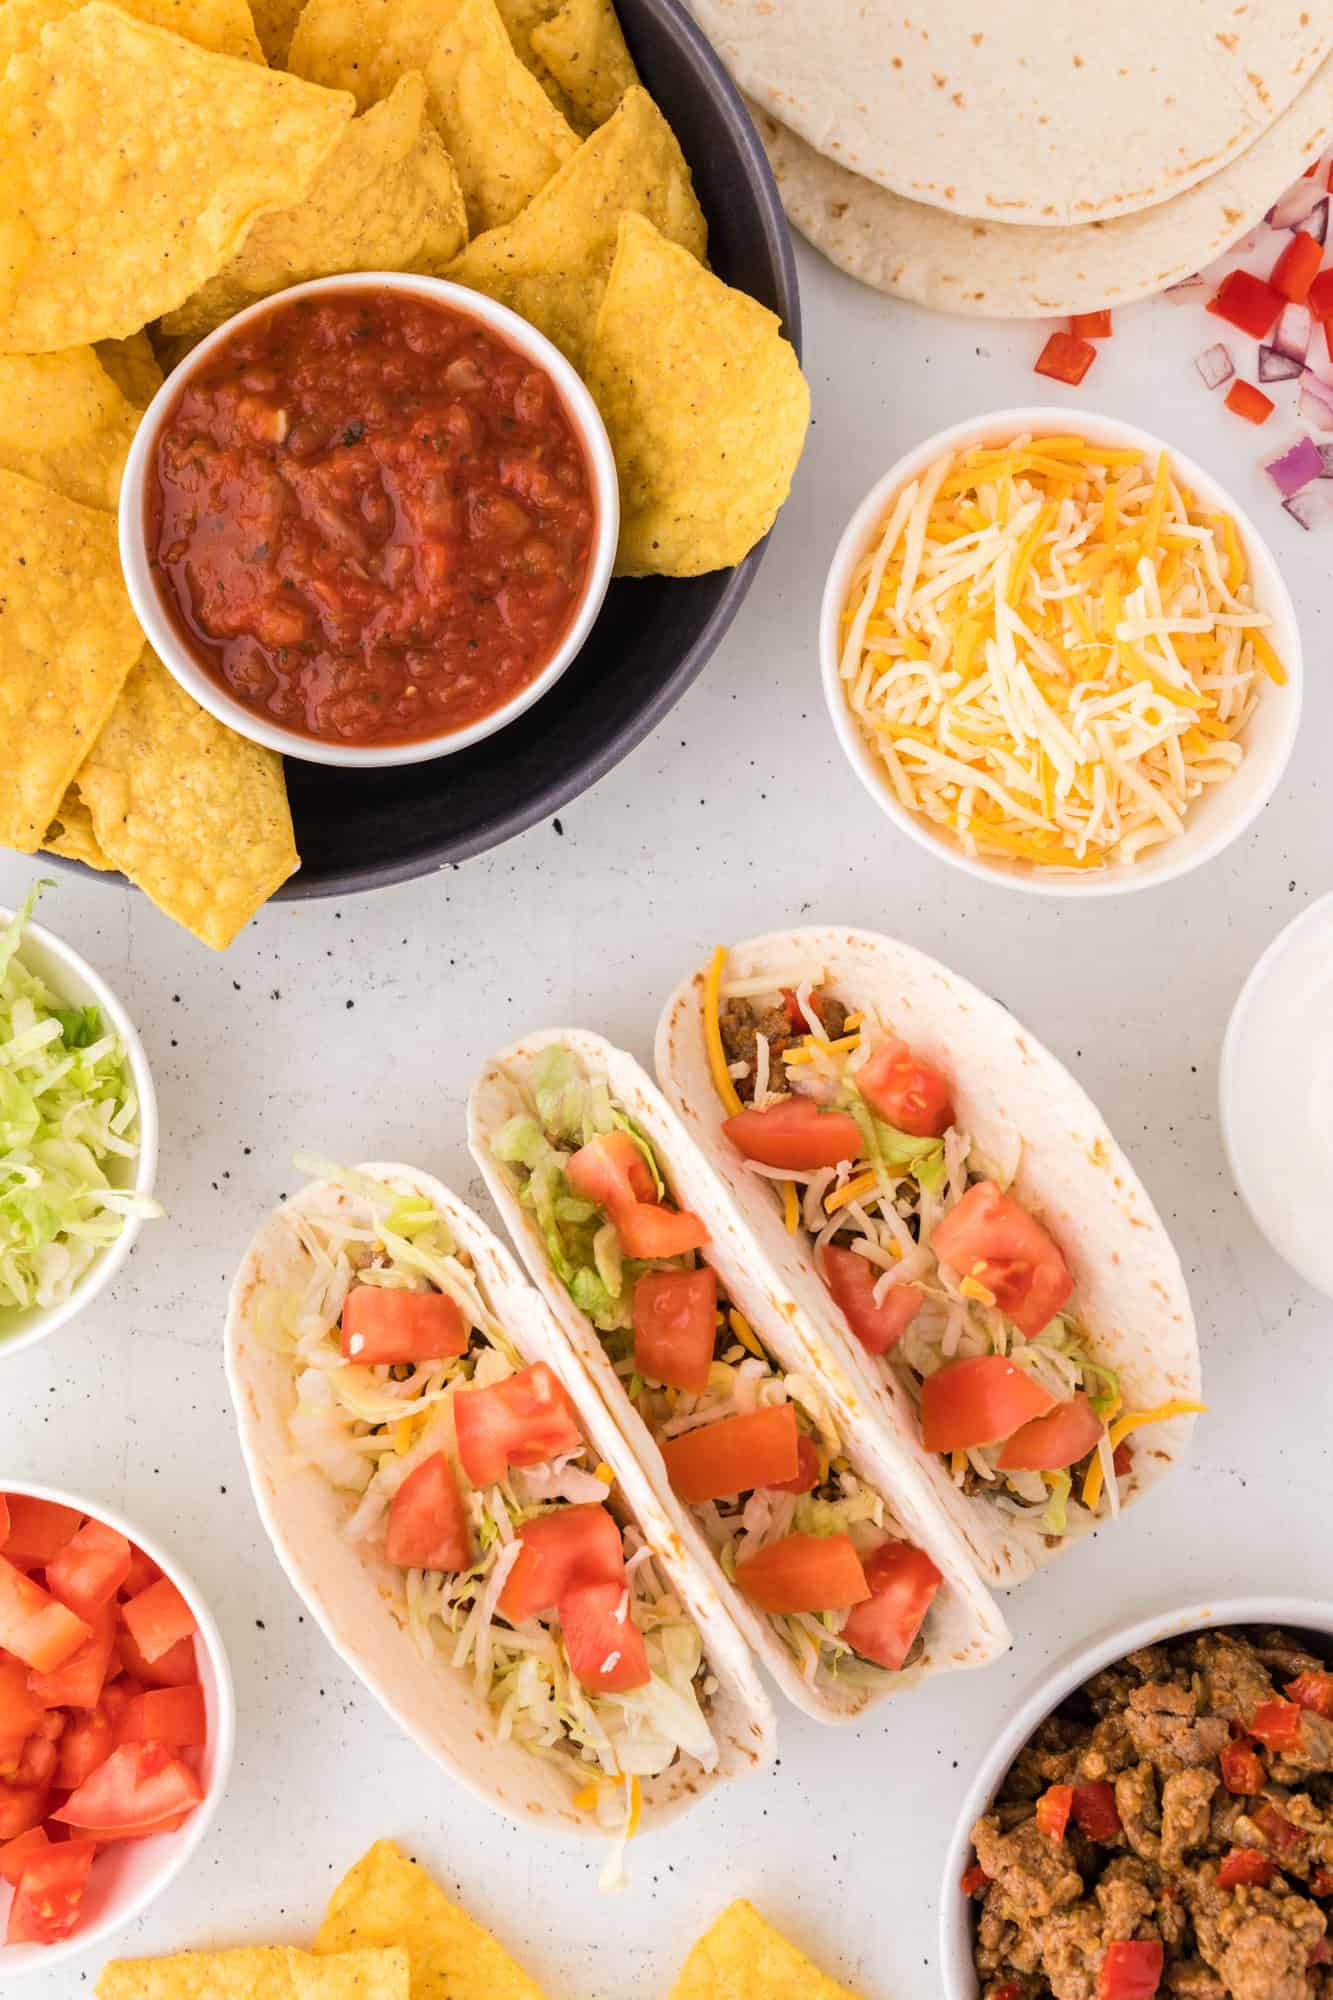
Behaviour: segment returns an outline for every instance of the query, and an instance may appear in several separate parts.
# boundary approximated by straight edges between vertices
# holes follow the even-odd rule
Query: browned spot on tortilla
[[[943,89],[947,86],[948,78],[942,74],[932,72],[932,80],[937,88]]]
[[[1238,36],[1218,31],[1215,38],[1220,44],[1230,52],[1234,52],[1238,44]]]
[[[971,40],[974,46],[980,47],[984,40],[984,33],[980,32],[974,32],[971,36]]]

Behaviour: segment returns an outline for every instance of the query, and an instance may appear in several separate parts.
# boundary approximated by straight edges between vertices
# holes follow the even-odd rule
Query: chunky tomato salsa
[[[147,550],[168,612],[194,657],[235,697],[262,717],[310,736],[349,745],[393,744],[461,730],[512,699],[542,671],[568,631],[585,587],[596,527],[596,499],[585,449],[553,380],[518,350],[466,314],[420,295],[351,289],[288,301],[237,330],[185,384],[158,437],[146,501]]]

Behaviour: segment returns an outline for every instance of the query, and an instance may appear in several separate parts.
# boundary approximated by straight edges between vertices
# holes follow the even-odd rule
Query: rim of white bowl
[[[1219,1118],[1223,1146],[1234,1182],[1253,1224],[1277,1256],[1324,1297],[1332,1297],[1326,1272],[1317,1274],[1305,1261],[1302,1246],[1278,1239],[1255,1196],[1255,1177],[1235,1127],[1239,1050],[1256,1000],[1280,960],[1301,933],[1333,918],[1333,890],[1316,899],[1280,928],[1251,968],[1233,1005],[1223,1037],[1219,1061],[1218,1084]]]
[[[114,1509],[78,1493],[41,1483],[0,1476],[0,1491],[73,1506],[120,1533],[141,1549],[182,1593],[191,1608],[212,1669],[214,1699],[209,1716],[210,1777],[205,1796],[181,1829],[167,1836],[174,1843],[157,1872],[137,1890],[120,1901],[98,1921],[54,1946],[0,1944],[0,1978],[19,1977],[54,1967],[89,1952],[129,1926],[170,1886],[193,1856],[213,1822],[227,1786],[235,1747],[236,1713],[234,1686],[228,1656],[218,1627],[197,1585],[160,1543]]]
[[[581,651],[599,614],[611,579],[619,532],[619,484],[610,440],[595,402],[571,363],[541,331],[508,307],[448,280],[410,273],[377,271],[334,275],[289,287],[242,310],[199,342],[165,380],[141,418],[124,468],[118,514],[119,556],[133,608],[155,651],[180,685],[220,722],[248,739],[300,761],[353,769],[391,768],[443,758],[474,745],[517,719],[555,685]],[[562,642],[538,675],[498,708],[462,729],[404,743],[369,746],[342,745],[317,739],[270,722],[234,698],[198,664],[180,639],[161,599],[149,566],[143,525],[145,484],[159,429],[191,374],[241,327],[296,299],[325,293],[371,290],[402,291],[447,305],[505,338],[554,381],[583,447],[596,493],[597,530],[579,609]]]
[[[50,956],[98,1004],[122,1040],[139,1103],[139,1153],[132,1187],[135,1194],[153,1195],[158,1157],[159,1125],[156,1094],[147,1055],[134,1021],[104,977],[66,942],[44,926],[31,922],[25,924],[18,954],[22,960],[33,945]],[[138,1237],[145,1218],[133,1215],[126,1217],[119,1236],[98,1256],[69,1298],[56,1307],[30,1309],[16,1321],[11,1332],[0,1332],[0,1362],[49,1336],[80,1314],[123,1268]],[[14,910],[0,906],[0,930],[13,918]],[[80,996],[57,990],[61,1000],[74,1000]],[[51,977],[50,982],[58,990],[61,982]]]
[[[1108,1629],[1073,1648],[1027,1692],[981,1763],[967,1793],[948,1846],[940,1892],[939,1948],[942,2000],[978,2000],[981,1986],[975,1971],[971,1899],[963,1896],[958,1883],[972,1853],[971,1829],[993,1799],[1019,1751],[1046,1717],[1091,1676],[1139,1647],[1219,1626],[1270,1624],[1315,1632],[1333,1642],[1333,1601],[1277,1595],[1218,1598],[1150,1613]]]
[[[841,748],[866,790],[893,823],[924,851],[981,881],[1049,899],[1105,897],[1153,888],[1178,879],[1215,858],[1252,825],[1278,788],[1293,750],[1299,726],[1304,680],[1300,632],[1293,601],[1269,543],[1223,483],[1174,444],[1124,419],[1060,405],[1028,405],[983,413],[938,431],[901,456],[867,492],[843,530],[829,568],[821,605],[819,632],[820,673],[825,702]],[[840,617],[850,577],[894,493],[947,450],[1053,428],[1060,433],[1076,431],[1096,441],[1165,453],[1203,499],[1232,513],[1262,605],[1273,615],[1276,647],[1288,673],[1287,685],[1270,690],[1286,704],[1284,724],[1267,756],[1265,776],[1245,807],[1226,817],[1208,840],[1193,844],[1188,820],[1184,832],[1158,850],[1160,860],[1113,864],[1102,871],[1053,877],[1002,859],[973,859],[923,817],[902,807],[865,744],[845,699],[838,670]],[[1234,776],[1214,794],[1225,798]]]

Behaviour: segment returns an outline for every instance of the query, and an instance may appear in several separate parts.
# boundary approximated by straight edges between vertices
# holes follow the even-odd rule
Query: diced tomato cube
[[[469,1337],[467,1322],[458,1303],[449,1294],[358,1284],[348,1291],[341,1318],[343,1356],[361,1365],[411,1364],[455,1357],[466,1353]]]
[[[886,1354],[896,1345],[925,1301],[925,1294],[919,1285],[903,1283],[887,1286],[881,1298],[876,1299],[876,1286],[884,1273],[853,1250],[830,1242],[822,1252],[824,1281],[857,1339],[870,1354]]]
[[[9,1525],[2,1552],[12,1563],[41,1567],[57,1556],[79,1528],[83,1516],[77,1508],[18,1494],[7,1495]]]
[[[555,1372],[544,1361],[530,1366],[498,1382],[479,1388],[459,1389],[452,1402],[461,1467],[474,1486],[485,1486],[503,1478],[509,1465],[532,1465],[577,1449],[583,1439],[572,1404]]]
[[[1297,231],[1291,237],[1279,256],[1271,274],[1271,283],[1286,299],[1301,303],[1307,302],[1313,279],[1320,269],[1323,255],[1322,246],[1307,232]]]
[[[936,1226],[931,1245],[940,1261],[950,1265],[962,1279],[973,1278],[994,1296],[995,1302],[1027,1338],[1034,1338],[1069,1300],[1075,1283],[1057,1243],[1043,1225],[1014,1197],[1001,1191],[993,1180],[975,1182]]]
[[[136,1546],[132,1546],[128,1573],[121,1587],[121,1594],[128,1599],[137,1596],[162,1574],[157,1564]]]
[[[8,1918],[6,1942],[10,1944],[29,1943],[51,1945],[71,1935],[77,1925],[96,1847],[92,1840],[84,1839],[60,1842],[33,1853],[17,1887]]]
[[[1257,339],[1264,339],[1275,323],[1285,301],[1283,294],[1272,285],[1243,270],[1232,270],[1224,279],[1213,299],[1208,303],[1207,310]]]
[[[630,1134],[621,1128],[598,1136],[573,1154],[566,1165],[566,1178],[576,1194],[611,1213],[617,1208],[635,1201],[652,1202],[657,1199],[657,1185],[648,1162]]]
[[[170,1579],[162,1576],[122,1606],[121,1616],[140,1653],[151,1664],[196,1630],[196,1620],[186,1600]]]
[[[942,1582],[941,1572],[925,1552],[906,1542],[893,1540],[882,1545],[863,1562],[864,1575],[871,1595],[852,1607],[840,1636],[859,1654],[890,1671],[898,1671],[904,1666]]]
[[[1223,1858],[1219,1866],[1217,1879],[1220,1887],[1229,1888],[1240,1886],[1266,1886],[1271,1880],[1276,1866],[1272,1857],[1256,1849],[1232,1847]]]
[[[16,1888],[28,1856],[51,1844],[49,1836],[43,1826],[33,1826],[24,1833],[0,1846],[0,1879]]]
[[[794,1405],[784,1402],[702,1426],[661,1443],[661,1451],[667,1475],[675,1493],[690,1506],[793,1479],[799,1471],[798,1432]]]
[[[1258,425],[1265,423],[1275,407],[1273,401],[1255,386],[1237,377],[1232,383],[1224,400],[1226,407],[1249,422]]]
[[[0,1555],[0,1645],[38,1672],[49,1672],[71,1657],[90,1638],[90,1625],[52,1597],[5,1558]]]
[[[1091,342],[1062,329],[1057,329],[1050,334],[1034,366],[1034,372],[1072,386],[1081,383],[1096,357],[1096,349]]]
[[[79,1709],[91,1709],[97,1706],[110,1669],[116,1638],[116,1606],[109,1605],[92,1615],[90,1636],[82,1647],[59,1667],[47,1673],[31,1673],[29,1684],[34,1695],[48,1707],[63,1706]]]
[[[797,1473],[789,1480],[771,1480],[765,1490],[794,1493],[799,1496],[811,1492],[821,1481],[821,1466],[819,1454],[811,1439],[800,1433],[797,1440]]]
[[[935,1067],[916,1057],[906,1042],[890,1037],[879,1044],[855,1076],[855,1086],[861,1097],[881,1119],[913,1138],[941,1137],[953,1122],[952,1090],[948,1079]]]
[[[745,1158],[776,1168],[802,1171],[835,1166],[859,1157],[863,1144],[859,1127],[849,1113],[823,1109],[806,1096],[791,1095],[760,1109],[748,1108],[725,1119],[721,1127],[729,1140]]]
[[[1037,1799],[1035,1817],[1038,1830],[1054,1842],[1063,1842],[1073,1804],[1073,1787],[1069,1784],[1057,1784],[1049,1786]]]
[[[696,1269],[646,1272],[635,1283],[633,1297],[634,1352],[636,1370],[648,1380],[698,1394],[707,1388],[714,1353],[717,1321],[717,1275],[710,1266],[703,1265]]]
[[[130,1574],[132,1549],[127,1537],[95,1520],[87,1520],[45,1569],[45,1585],[53,1596],[86,1619],[116,1596]]]
[[[760,1549],[757,1553],[736,1563],[736,1583],[741,1592],[760,1609],[770,1613],[788,1614],[850,1608],[869,1598],[872,1592],[854,1545],[845,1533],[827,1536],[793,1533]]]
[[[113,1722],[116,1743],[156,1741],[175,1748],[203,1745],[207,1736],[207,1713],[203,1688],[198,1683],[179,1687],[146,1691],[130,1698]]]
[[[500,1615],[515,1624],[553,1611],[569,1591],[588,1582],[623,1583],[625,1565],[621,1530],[607,1508],[597,1503],[558,1506],[524,1523],[517,1532],[521,1550],[504,1584],[497,1605]]]
[[[0,1779],[0,1842],[7,1842],[40,1824],[46,1818],[49,1799],[49,1788],[45,1785],[12,1785]]]
[[[160,1744],[127,1744],[117,1748],[50,1817],[101,1836],[106,1832],[145,1833],[157,1830],[161,1823],[198,1804],[204,1795],[201,1782],[195,1770]]]
[[[61,1738],[54,1782],[60,1790],[73,1791],[83,1784],[114,1750],[117,1740],[113,1724],[104,1710],[100,1708],[71,1718]]]
[[[946,1364],[924,1379],[921,1403],[922,1438],[927,1451],[950,1451],[995,1444],[1051,1410],[1056,1398],[1033,1374],[1000,1354],[969,1356]]]
[[[16,1657],[0,1654],[0,1776],[10,1776],[24,1744],[41,1719],[45,1705],[32,1692],[29,1686],[29,1669]]]
[[[170,1687],[188,1684],[200,1678],[194,1638],[182,1639],[151,1663],[142,1655],[128,1629],[122,1628],[119,1639],[119,1648],[124,1664],[138,1680],[152,1686]]]
[[[1111,309],[1100,309],[1070,315],[1070,332],[1086,340],[1093,340],[1110,337],[1113,331]]]
[[[621,1582],[584,1584],[573,1588],[559,1604],[560,1626],[571,1670],[583,1689],[593,1693],[619,1693],[647,1684],[651,1678],[644,1639],[633,1618],[628,1587]]]
[[[399,1567],[455,1572],[466,1568],[472,1559],[467,1518],[452,1465],[443,1451],[433,1453],[416,1466],[391,1500],[385,1538],[386,1560]]]

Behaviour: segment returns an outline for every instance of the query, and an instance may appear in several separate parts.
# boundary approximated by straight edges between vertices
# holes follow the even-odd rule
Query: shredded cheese
[[[782,1182],[782,1194],[784,1213],[784,1225],[787,1233],[793,1235],[797,1233],[800,1221],[800,1209],[794,1184],[789,1180]]]
[[[831,1214],[848,1204],[862,1199],[865,1195],[875,1193],[879,1186],[878,1174],[874,1169],[861,1174],[827,1195],[824,1202],[825,1213]]]
[[[840,671],[846,699],[900,804],[930,820],[968,853],[1082,870],[1131,860],[1179,834],[1195,799],[1233,774],[1245,755],[1241,737],[1267,678],[1281,687],[1287,675],[1264,630],[1271,621],[1255,608],[1245,553],[1232,517],[1207,513],[1174,473],[1165,452],[1151,466],[1138,451],[1105,449],[1082,439],[1024,439],[939,460],[893,504],[883,531],[861,559],[842,611]]]
[[[758,1340],[745,1316],[732,1306],[728,1311],[727,1318],[735,1337],[753,1356],[767,1363],[769,1358]]]
[[[1144,1426],[1185,1415],[1206,1413],[1208,1406],[1193,1401],[1174,1399],[1147,1410],[1127,1412],[1112,1423],[1102,1442],[1107,1447],[1105,1457],[1113,1457],[1114,1452],[1132,1432]],[[1082,1496],[1083,1505],[1090,1510],[1096,1510],[1103,1488],[1103,1454],[1099,1452],[1091,1461],[1084,1482]]]
[[[719,1017],[719,993],[727,955],[725,946],[718,946],[712,955],[704,983],[704,1028],[709,1066],[715,1087],[729,1113],[735,1115],[743,1108],[728,1068],[722,1042]]]

